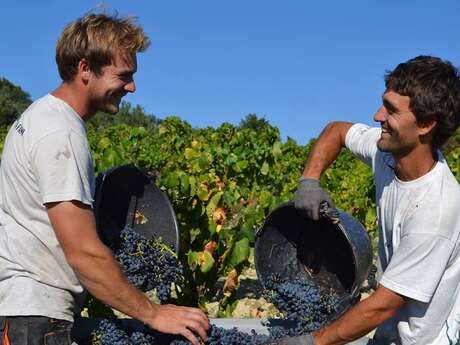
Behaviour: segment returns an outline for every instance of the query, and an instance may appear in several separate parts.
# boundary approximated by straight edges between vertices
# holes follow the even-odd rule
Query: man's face
[[[113,59],[112,64],[103,67],[100,75],[92,74],[92,77],[89,83],[91,104],[94,111],[101,111],[113,114],[118,112],[121,99],[129,92],[135,92],[135,84],[133,78],[133,76],[137,69],[137,62],[135,54],[132,55],[117,53]]]
[[[391,90],[387,90],[383,96],[383,104],[374,116],[375,121],[380,122],[382,130],[381,136],[377,143],[378,148],[382,151],[391,153],[395,156],[401,156],[405,155],[414,149],[420,142],[420,129],[415,116],[410,109],[410,97],[401,95]]]

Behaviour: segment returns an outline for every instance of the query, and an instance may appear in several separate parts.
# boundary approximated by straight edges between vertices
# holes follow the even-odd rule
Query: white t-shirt
[[[85,128],[81,117],[65,102],[51,95],[47,95],[32,104],[11,127],[5,141],[0,168],[0,315],[38,315],[72,321],[83,289],[75,274],[67,262],[50,223],[44,203],[75,200],[92,206],[94,191],[94,170]]]
[[[376,144],[382,130],[355,123],[349,130],[346,137],[346,146],[357,156],[367,164],[372,167],[375,179],[378,222],[379,226],[379,260],[383,274],[380,280],[380,284],[397,293],[407,297],[406,303],[398,310],[396,315],[378,327],[375,337],[382,344],[398,344],[450,345],[449,338],[455,341],[460,327],[460,197],[460,186],[451,172],[442,154],[438,150],[438,161],[433,169],[425,175],[415,180],[404,182],[396,177],[393,168],[395,164],[391,155],[378,150]]]

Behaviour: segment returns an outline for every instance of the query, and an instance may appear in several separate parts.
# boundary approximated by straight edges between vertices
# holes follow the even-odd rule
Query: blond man
[[[149,39],[132,18],[121,18],[104,14],[89,14],[68,25],[57,42],[56,61],[63,82],[56,90],[36,101],[18,118],[11,128],[5,141],[0,170],[0,315],[0,329],[12,345],[53,343],[70,344],[70,331],[74,315],[78,310],[82,294],[85,288],[94,296],[106,304],[162,332],[183,335],[195,345],[199,343],[194,333],[205,339],[210,320],[199,309],[166,305],[156,305],[128,282],[111,252],[97,236],[92,205],[94,193],[94,170],[84,125],[97,111],[117,113],[121,100],[127,93],[135,91],[134,75],[137,70],[136,54],[145,50],[149,45]]]

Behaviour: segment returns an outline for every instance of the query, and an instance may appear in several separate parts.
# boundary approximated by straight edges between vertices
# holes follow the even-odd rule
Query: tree
[[[264,117],[260,118],[258,118],[256,114],[248,114],[244,119],[240,121],[239,127],[241,128],[245,128],[252,129],[258,131],[263,129],[270,125],[268,121]]]
[[[8,126],[12,124],[17,117],[31,104],[30,96],[18,86],[15,85],[8,80],[4,78],[0,78],[0,127]]]
[[[146,114],[143,109],[139,104],[134,107],[128,102],[123,101],[120,106],[119,112],[115,115],[101,112],[96,113],[93,117],[89,122],[96,128],[100,129],[108,127],[119,124],[125,124],[130,126],[137,127],[142,126],[149,130],[155,129],[162,121],[153,115]]]

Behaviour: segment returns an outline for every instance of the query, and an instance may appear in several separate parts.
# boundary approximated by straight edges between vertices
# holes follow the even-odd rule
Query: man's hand
[[[316,221],[320,219],[320,208],[322,203],[326,202],[330,208],[335,208],[334,204],[331,199],[329,195],[321,188],[319,180],[306,178],[302,178],[298,184],[298,188],[296,192],[294,201],[296,209],[307,216],[307,217]]]
[[[279,341],[274,343],[269,343],[265,345],[315,345],[314,339],[313,338],[311,334],[307,334],[305,335],[293,337],[288,337],[284,338]]]
[[[200,345],[200,342],[194,334],[198,335],[203,341],[207,341],[207,332],[210,327],[209,320],[205,314],[200,309],[196,308],[184,307],[172,305],[155,305],[155,317],[150,321],[149,319],[148,323],[150,327],[161,332],[172,334],[181,335],[188,339],[193,345]]]

